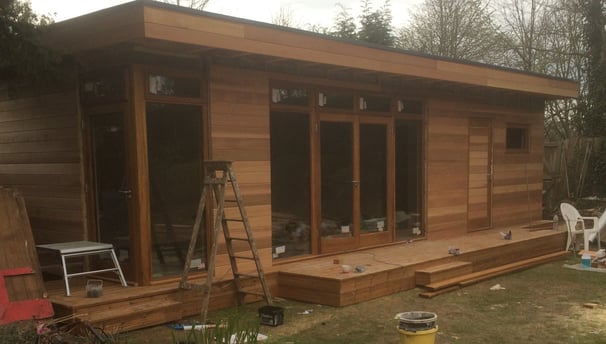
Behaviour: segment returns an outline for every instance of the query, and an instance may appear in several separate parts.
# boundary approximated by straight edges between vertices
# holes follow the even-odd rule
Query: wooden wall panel
[[[0,185],[13,187],[21,192],[24,197],[36,243],[44,243],[73,240],[82,240],[85,236],[84,213],[82,201],[80,151],[78,129],[78,109],[76,91],[72,91],[11,99],[5,97],[0,103]]]
[[[428,113],[426,147],[427,165],[427,231],[429,240],[452,236],[462,235],[466,232],[467,220],[467,198],[466,191],[467,187],[468,151],[468,124],[466,118],[457,114],[452,103],[434,100],[428,103]]]
[[[210,111],[211,147],[210,158],[216,160],[234,160],[234,171],[238,180],[258,250],[264,267],[270,268],[272,264],[271,200],[270,187],[271,178],[270,163],[269,128],[269,83],[266,74],[257,72],[212,65],[210,69]],[[229,271],[229,262],[225,253],[225,242],[220,236],[216,266],[218,275]],[[235,251],[248,251],[248,246],[234,246]],[[238,226],[233,226],[232,235],[237,236]],[[253,269],[253,266],[241,265],[241,270]],[[237,209],[226,209],[227,217]]]
[[[494,122],[494,148],[493,161],[494,165],[493,186],[493,225],[497,227],[525,223],[542,219],[542,203],[543,151],[543,112],[539,109],[519,107],[515,113],[510,112],[496,118]],[[505,149],[505,134],[507,125],[526,125],[529,130],[529,147],[527,152],[510,152]]]
[[[500,227],[542,219],[542,207],[543,113],[536,104],[526,104],[488,105],[484,103],[477,103],[469,99],[442,97],[427,101],[426,161],[427,171],[427,230],[429,239],[445,238],[464,234],[470,226],[468,219],[468,201],[470,196],[467,188],[469,184],[469,121],[472,117],[491,120],[493,145],[492,214],[492,227]],[[507,125],[526,125],[529,129],[529,148],[527,152],[508,152],[505,147]]]

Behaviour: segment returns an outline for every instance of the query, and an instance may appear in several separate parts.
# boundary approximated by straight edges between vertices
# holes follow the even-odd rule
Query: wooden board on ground
[[[561,251],[512,263],[496,267],[457,277],[431,284],[426,285],[425,287],[432,291],[436,291],[455,286],[463,287],[488,279],[501,275],[512,272],[528,268],[554,260],[569,254],[567,251]]]
[[[455,277],[472,273],[472,266],[471,262],[463,261],[455,261],[418,270],[415,273],[417,285],[426,285]]]
[[[14,189],[0,187],[0,307],[3,311],[0,317],[0,325],[20,320],[48,318],[54,315],[51,303],[46,298],[46,292],[41,275],[33,237],[23,197]]]

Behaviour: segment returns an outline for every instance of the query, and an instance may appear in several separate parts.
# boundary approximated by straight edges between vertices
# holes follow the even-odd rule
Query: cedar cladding
[[[0,100],[0,185],[13,187],[18,190],[24,197],[36,243],[45,243],[56,242],[59,237],[61,241],[82,240],[85,232],[83,204],[82,199],[80,146],[78,134],[78,108],[75,90],[9,99],[8,97]]]
[[[210,105],[211,151],[210,156],[212,160],[234,160],[234,169],[254,234],[255,241],[264,266],[271,267],[271,206],[270,187],[269,110],[269,83],[266,74],[253,71],[217,66],[212,66],[210,72]],[[223,239],[220,235],[220,243],[217,260],[217,269],[229,268]],[[234,244],[235,250],[248,251],[248,245],[240,247]],[[226,216],[230,217],[230,211],[237,211],[237,208],[227,209]],[[230,227],[232,233],[239,229]],[[248,267],[243,266],[243,271]]]

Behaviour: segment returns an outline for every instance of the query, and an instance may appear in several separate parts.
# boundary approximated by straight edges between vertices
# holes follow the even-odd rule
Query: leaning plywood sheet
[[[20,320],[49,318],[53,315],[52,305],[46,298],[46,293],[39,267],[39,263],[36,252],[32,233],[23,198],[17,191],[13,189],[0,187],[0,325]]]

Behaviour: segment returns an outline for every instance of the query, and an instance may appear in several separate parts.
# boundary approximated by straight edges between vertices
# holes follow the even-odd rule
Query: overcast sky
[[[350,9],[350,13],[357,17],[361,4],[361,0],[211,0],[205,9],[206,11],[265,22],[271,22],[272,16],[276,16],[282,7],[294,15],[297,26],[305,28],[309,25],[321,25],[327,27],[332,26],[337,9],[336,3],[340,3]],[[131,1],[129,0],[30,0],[33,10],[39,14],[54,14],[55,21],[60,21]],[[391,9],[393,17],[392,25],[396,27],[402,27],[407,23],[409,10],[420,4],[424,0],[391,0]],[[376,9],[383,4],[384,0],[371,1]]]

